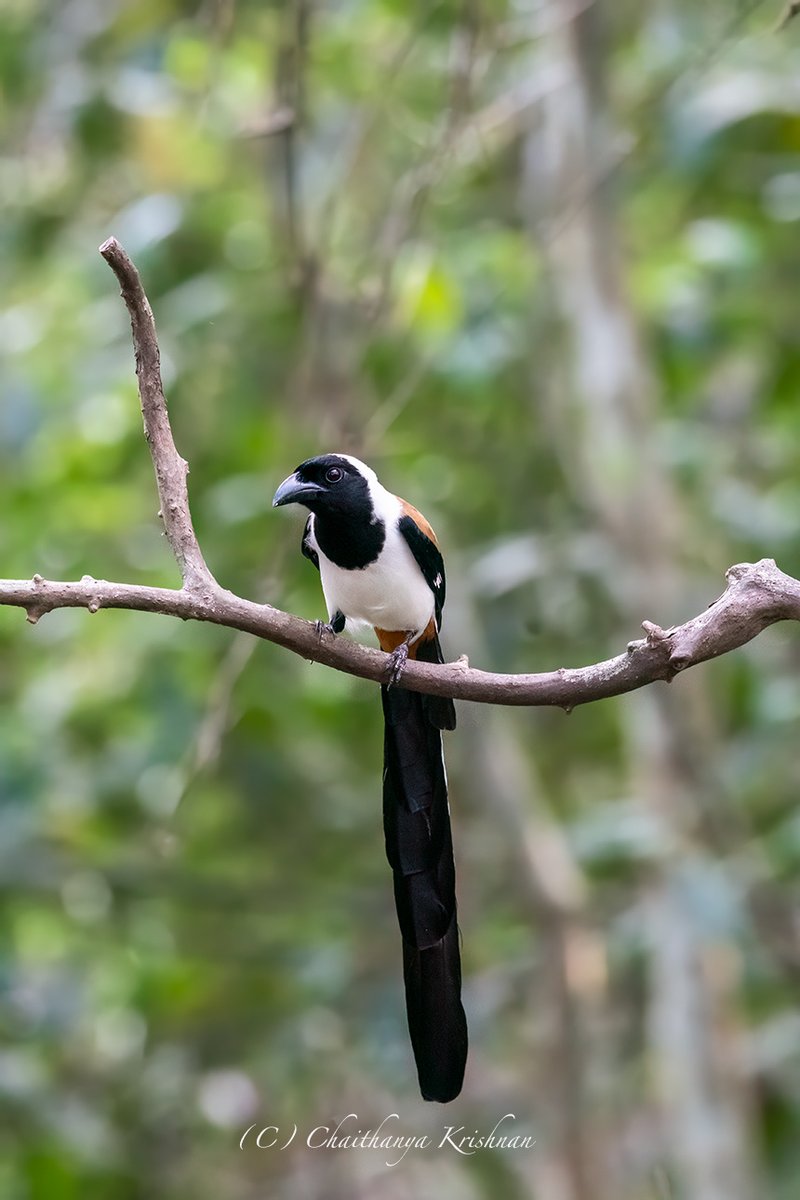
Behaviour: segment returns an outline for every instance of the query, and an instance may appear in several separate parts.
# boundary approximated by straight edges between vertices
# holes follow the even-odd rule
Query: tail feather
[[[423,702],[431,722],[435,727],[441,730],[453,730],[456,726],[456,717],[454,701],[450,698],[445,697],[423,696]],[[434,637],[417,645],[415,657],[420,661],[424,661],[441,664],[445,661],[438,635]]]
[[[467,1025],[461,1001],[461,967],[455,891],[455,873],[440,728],[453,728],[456,719],[452,702],[401,690],[382,688],[385,721],[384,822],[387,858],[393,870],[396,906],[403,942],[404,974],[409,1030],[423,1098],[443,1102],[453,1099],[461,1089],[467,1053]],[[437,639],[419,648],[434,661],[442,661]]]

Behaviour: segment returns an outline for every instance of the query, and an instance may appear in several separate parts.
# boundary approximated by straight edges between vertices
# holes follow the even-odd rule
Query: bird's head
[[[373,511],[372,493],[377,481],[374,472],[358,459],[343,454],[325,454],[305,461],[281,483],[273,498],[273,507],[296,503],[301,504],[316,514],[352,517],[365,514],[369,519]]]

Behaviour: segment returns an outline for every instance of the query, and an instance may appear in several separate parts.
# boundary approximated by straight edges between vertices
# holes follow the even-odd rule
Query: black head
[[[336,454],[326,454],[304,461],[278,488],[273,499],[273,507],[294,503],[299,503],[317,514],[339,515],[348,517],[363,516],[369,520],[373,512],[368,475],[372,474],[367,467],[345,456]]]
[[[375,498],[383,493],[371,468],[345,455],[327,454],[303,462],[280,486],[273,497],[273,507],[297,502],[310,509],[314,516],[314,535],[320,551],[335,564],[345,569],[361,569],[376,560],[385,542],[385,523],[376,511]]]

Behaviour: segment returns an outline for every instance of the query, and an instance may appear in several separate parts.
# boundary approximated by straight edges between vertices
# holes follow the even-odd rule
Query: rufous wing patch
[[[400,498],[401,509],[434,544],[438,546],[438,542],[433,528],[421,512],[408,502]]]

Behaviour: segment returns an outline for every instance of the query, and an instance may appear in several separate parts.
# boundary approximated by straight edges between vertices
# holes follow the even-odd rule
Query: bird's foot
[[[407,638],[395,648],[389,655],[389,661],[387,673],[387,686],[391,687],[395,686],[399,683],[404,671],[409,655],[409,642]]]
[[[320,620],[315,621],[315,626],[318,640],[322,640],[324,634],[329,634],[333,637],[341,633],[345,629],[346,619],[339,609],[333,615],[328,623],[324,623]]]

